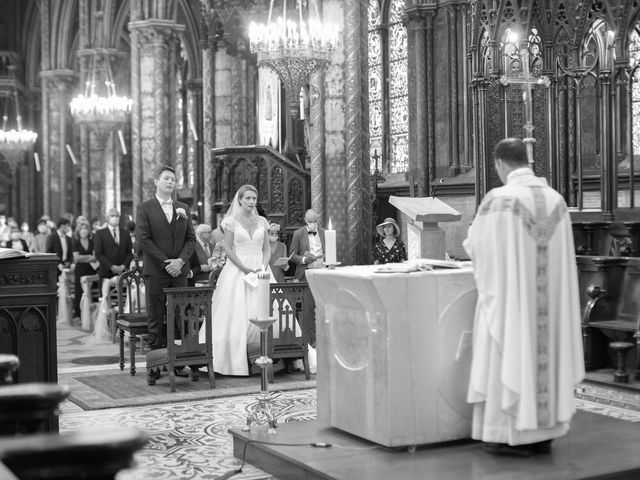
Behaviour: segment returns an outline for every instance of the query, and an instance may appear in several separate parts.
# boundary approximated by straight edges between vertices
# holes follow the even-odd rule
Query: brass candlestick
[[[251,318],[248,320],[258,327],[260,331],[261,356],[255,360],[255,364],[261,368],[261,390],[257,397],[257,402],[252,408],[243,431],[249,431],[252,423],[260,425],[265,424],[269,424],[268,433],[275,434],[277,426],[276,419],[271,407],[271,397],[268,388],[268,380],[267,369],[272,363],[272,359],[267,356],[267,334],[268,328],[276,322],[277,317],[269,317],[265,319]]]

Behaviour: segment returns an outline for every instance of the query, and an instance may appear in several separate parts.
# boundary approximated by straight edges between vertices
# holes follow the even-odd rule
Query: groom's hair
[[[164,171],[168,171],[173,173],[175,176],[175,170],[173,167],[166,165],[159,167],[156,172],[156,177],[157,179],[160,178],[160,177]]]

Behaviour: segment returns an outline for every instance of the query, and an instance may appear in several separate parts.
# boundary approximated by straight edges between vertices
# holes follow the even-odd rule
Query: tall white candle
[[[325,263],[329,265],[335,264],[337,263],[336,246],[336,231],[332,227],[331,220],[330,220],[327,228],[325,231]]]
[[[270,313],[269,309],[270,299],[270,274],[266,271],[257,272],[257,290],[258,300],[257,319],[267,319]]]
[[[77,161],[73,151],[70,145],[68,144],[66,144],[66,148],[67,152],[68,152],[73,164],[76,165],[77,163]]]
[[[122,152],[125,156],[127,154],[127,150],[125,141],[122,130],[118,130],[118,135],[121,147]]]

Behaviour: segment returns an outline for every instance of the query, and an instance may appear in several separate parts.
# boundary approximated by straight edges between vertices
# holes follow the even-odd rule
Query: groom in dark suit
[[[175,170],[171,167],[165,166],[160,168],[154,181],[156,186],[156,195],[151,199],[138,204],[136,220],[136,234],[137,244],[143,255],[143,271],[147,301],[149,341],[151,350],[166,347],[166,296],[162,289],[169,287],[186,287],[189,271],[189,261],[193,253],[195,244],[195,236],[187,205],[179,202],[175,202],[171,199],[176,185]]]

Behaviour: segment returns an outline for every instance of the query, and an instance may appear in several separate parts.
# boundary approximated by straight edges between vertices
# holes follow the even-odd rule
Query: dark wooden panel
[[[21,364],[15,376],[16,383],[35,382],[57,382],[56,318],[57,298],[57,257],[52,254],[27,258],[5,259],[0,261],[0,353],[9,353],[17,355],[20,359]]]

